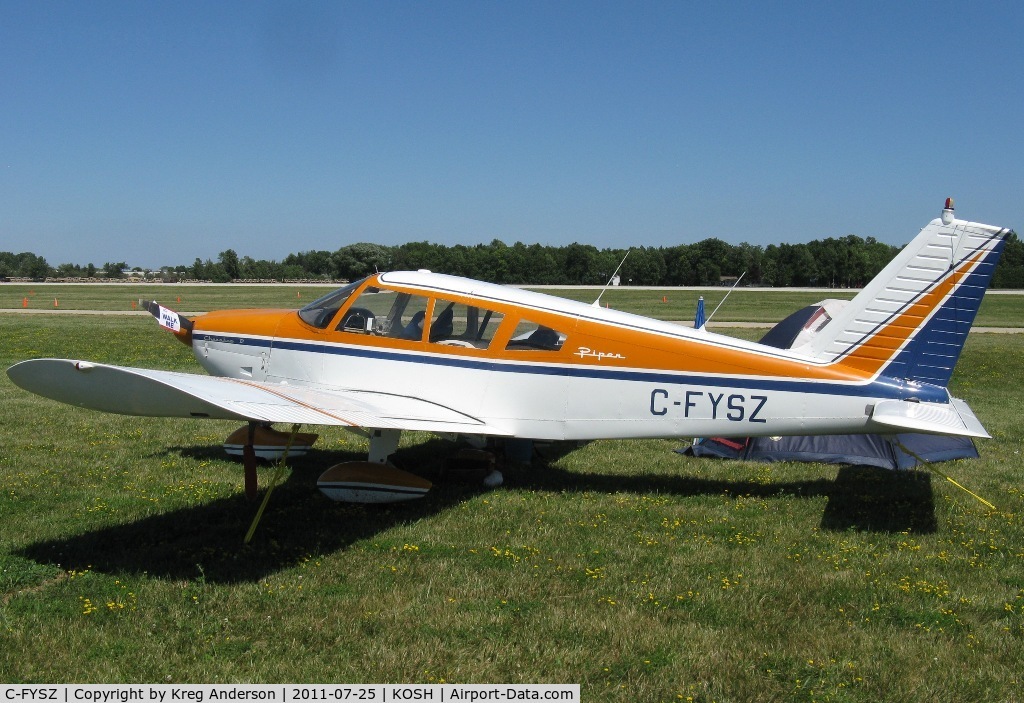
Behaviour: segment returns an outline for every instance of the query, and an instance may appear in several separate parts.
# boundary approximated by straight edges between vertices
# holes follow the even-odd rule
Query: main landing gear
[[[360,503],[386,503],[411,500],[424,496],[432,487],[432,482],[393,466],[386,461],[397,450],[401,431],[396,429],[371,430],[369,437],[370,443],[367,461],[344,462],[331,467],[320,476],[317,482],[318,488],[329,498],[336,501]]]
[[[317,487],[329,498],[336,501],[362,503],[383,503],[405,501],[421,497],[431,489],[432,482],[388,464],[388,459],[398,448],[401,431],[396,429],[378,429],[369,431],[369,449],[367,461],[342,462],[328,469],[318,478]],[[287,449],[289,457],[303,456],[318,438],[316,433],[292,433],[279,431],[264,423],[252,422],[232,433],[223,444],[228,454],[241,457],[243,461],[245,493],[251,501],[257,497],[257,459],[280,460]]]

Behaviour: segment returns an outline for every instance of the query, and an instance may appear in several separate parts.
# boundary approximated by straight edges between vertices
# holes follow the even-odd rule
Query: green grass
[[[55,298],[59,310],[75,310],[130,311],[137,300],[156,300],[168,307],[184,312],[205,312],[210,310],[261,307],[299,308],[331,290],[331,286],[295,285],[251,286],[247,285],[209,285],[139,284],[116,285],[88,284],[35,285],[31,284],[0,284],[0,308],[17,309],[23,308],[53,310]]]
[[[275,494],[251,545],[241,544],[256,507],[242,497],[241,468],[218,447],[235,423],[124,417],[74,409],[24,393],[0,377],[0,682],[578,682],[587,701],[948,701],[1021,699],[1024,664],[1024,536],[1021,470],[1024,337],[972,334],[954,379],[954,391],[969,401],[994,438],[979,442],[981,458],[940,467],[998,506],[991,511],[936,475],[900,475],[825,465],[729,463],[678,456],[679,441],[597,441],[506,472],[506,485],[490,492],[442,480],[424,500],[388,508],[332,504],[315,490],[315,478],[329,465],[361,456],[365,441],[338,429],[324,428],[315,450],[294,465]],[[7,315],[0,315],[0,367],[33,356],[64,356],[162,368],[199,370],[188,350],[145,318]],[[424,434],[405,433],[399,461],[435,479],[448,443]]]
[[[201,312],[218,309],[266,307],[298,308],[329,291],[330,287],[281,285],[275,286],[221,285],[217,286],[178,286],[173,284],[91,285],[58,285],[0,284],[0,308],[19,309],[27,299],[29,309],[53,310],[56,297],[59,309],[129,311],[133,301],[152,298],[178,311]],[[699,296],[705,297],[706,311],[709,315],[728,292],[726,288],[710,290],[681,289],[647,290],[620,287],[607,290],[601,297],[602,304],[664,320],[692,320]],[[830,298],[851,299],[854,291],[837,290],[826,293],[795,290],[757,291],[736,289],[714,317],[717,322],[756,321],[771,325],[803,307]],[[976,322],[977,326],[1024,327],[1024,295],[988,295],[984,300]],[[600,291],[593,289],[547,289],[542,292],[591,303]]]
[[[826,293],[796,290],[760,291],[737,289],[732,292],[713,318],[714,322],[758,321],[770,325],[783,319],[791,313],[827,298],[850,300],[857,291],[835,290]],[[610,289],[601,296],[601,303],[611,307],[665,320],[693,320],[698,298],[703,296],[705,300],[706,314],[710,315],[729,291],[725,288],[710,290],[683,289],[641,290],[620,287]],[[987,295],[983,301],[975,324],[979,326],[1008,327],[1024,327],[1024,295]],[[591,303],[597,297],[598,291],[575,289],[549,289],[542,292]]]

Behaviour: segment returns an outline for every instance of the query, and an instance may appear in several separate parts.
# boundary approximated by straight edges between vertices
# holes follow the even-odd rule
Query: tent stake
[[[258,524],[269,501],[271,494],[284,472],[286,460],[294,439],[301,425],[296,422],[292,427],[287,443],[278,463],[277,469],[268,487],[263,500],[244,539],[244,544],[249,544],[254,534]]]
[[[906,453],[915,459],[928,470],[933,472],[976,499],[989,508],[993,510],[997,510],[996,506],[965,487],[946,474],[934,467],[932,463],[925,460],[917,454],[906,447],[905,445],[894,438],[893,441]]]

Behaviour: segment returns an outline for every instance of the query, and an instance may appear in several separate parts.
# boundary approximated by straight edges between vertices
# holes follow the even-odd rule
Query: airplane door
[[[320,382],[323,376],[324,354],[318,343],[324,335],[318,334],[316,339],[300,341],[275,337],[272,345],[268,350],[264,380],[277,383],[285,383],[294,381],[312,383]]]

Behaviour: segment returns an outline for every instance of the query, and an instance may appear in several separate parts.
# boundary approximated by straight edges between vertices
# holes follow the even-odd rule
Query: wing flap
[[[157,417],[193,417],[412,430],[454,433],[508,435],[507,431],[490,426],[467,414],[423,399],[381,393],[263,383],[185,373],[134,368],[63,359],[35,359],[16,364],[6,371],[13,382],[28,391],[68,404],[112,413]]]

